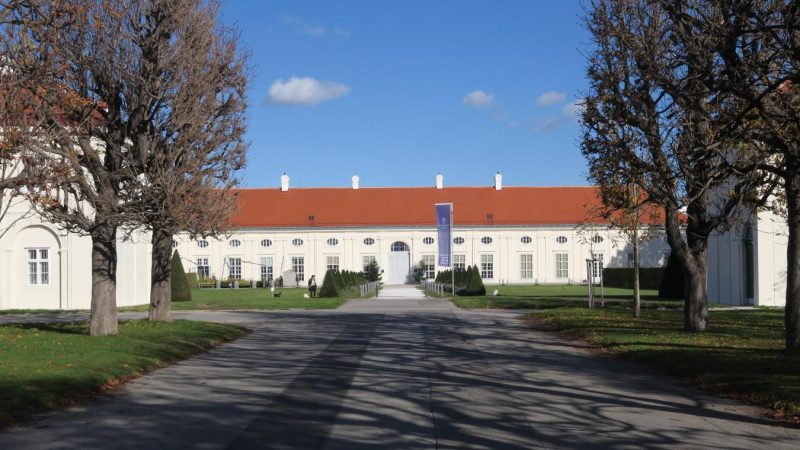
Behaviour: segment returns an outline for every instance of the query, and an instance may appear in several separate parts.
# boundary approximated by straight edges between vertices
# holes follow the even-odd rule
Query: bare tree
[[[704,331],[708,325],[706,272],[708,238],[713,231],[725,231],[735,220],[761,180],[758,173],[735,169],[742,166],[731,162],[750,160],[745,148],[734,144],[742,117],[739,103],[719,94],[713,89],[719,65],[708,45],[708,37],[677,28],[672,12],[660,2],[641,0],[594,0],[589,6],[585,22],[593,37],[593,47],[589,56],[588,76],[592,85],[585,97],[583,152],[589,162],[591,180],[600,186],[606,205],[613,209],[624,209],[630,206],[625,196],[614,195],[621,187],[637,185],[643,193],[641,202],[664,207],[667,241],[682,265],[687,285],[683,327],[689,331]]]
[[[139,201],[134,204],[141,224],[152,229],[151,307],[149,316],[151,320],[170,320],[170,272],[173,234],[186,231],[193,235],[218,235],[227,229],[236,204],[231,189],[238,184],[236,172],[244,166],[247,147],[243,137],[246,127],[247,54],[241,51],[236,32],[217,23],[218,2],[195,0],[131,0],[126,8],[130,17],[118,33],[129,43],[128,54],[136,71],[126,78],[126,96],[130,104],[138,106],[131,113],[131,150],[126,156],[128,163],[137,173]]]

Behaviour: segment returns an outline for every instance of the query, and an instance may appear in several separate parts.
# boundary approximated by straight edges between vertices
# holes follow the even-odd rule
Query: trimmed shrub
[[[178,302],[187,301],[191,301],[191,293],[185,271],[184,270],[180,256],[177,250],[173,254],[171,262],[171,295],[172,301]]]
[[[633,284],[634,272],[633,268],[603,268],[603,282],[605,286],[630,289],[633,289]],[[665,269],[660,267],[658,268],[639,268],[640,289],[658,289],[661,284]]]
[[[199,281],[196,273],[192,272],[186,274],[187,282],[188,285],[190,289],[198,289],[199,287]]]
[[[685,286],[685,281],[683,271],[676,255],[671,252],[666,265],[660,286],[658,287],[659,291],[659,297],[666,299],[685,299],[685,294],[684,290]]]
[[[477,266],[471,266],[466,271],[465,278],[466,276],[466,282],[465,287],[457,291],[457,295],[468,296],[482,296],[486,294],[486,289],[480,276],[480,272]]]
[[[319,297],[339,297],[339,290],[336,284],[336,271],[332,270],[327,270],[321,287],[319,291]]]
[[[372,260],[367,268],[367,271],[365,275],[367,281],[372,282],[376,282],[381,280],[380,268],[376,261]]]

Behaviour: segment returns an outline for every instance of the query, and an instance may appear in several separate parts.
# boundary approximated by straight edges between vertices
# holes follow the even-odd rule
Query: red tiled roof
[[[239,212],[231,221],[235,227],[309,227],[397,226],[435,225],[434,203],[454,203],[454,225],[540,225],[573,224],[589,222],[604,223],[602,219],[586,217],[601,204],[595,187],[505,187],[499,191],[490,187],[452,187],[441,189],[429,187],[373,188],[291,188],[284,193],[278,189],[241,189],[237,191]]]

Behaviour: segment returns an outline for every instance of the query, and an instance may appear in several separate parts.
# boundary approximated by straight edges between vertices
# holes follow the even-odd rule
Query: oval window
[[[330,246],[334,246],[338,245],[339,242],[338,239],[334,238],[330,238],[327,240],[327,244]]]
[[[261,247],[268,247],[272,246],[272,241],[268,239],[262,239],[260,243]]]
[[[297,246],[299,246],[298,247],[303,245],[303,240],[298,238],[296,238],[292,240],[292,245]]]
[[[596,243],[601,243],[605,240],[599,235],[595,235],[592,239],[593,242]]]
[[[434,239],[431,237],[426,237],[423,239],[423,243],[427,245],[430,245],[434,243]]]
[[[568,240],[566,236],[559,236],[556,238],[556,242],[560,244],[565,244],[567,241]]]
[[[201,240],[197,241],[197,246],[201,248],[205,248],[208,247],[209,243],[207,240]]]
[[[237,239],[233,239],[229,241],[229,246],[233,248],[236,248],[240,246],[241,245],[241,241]]]
[[[481,238],[481,243],[486,244],[491,244],[493,241],[494,240],[490,237],[486,236]]]
[[[369,246],[374,244],[375,242],[376,241],[372,238],[365,238],[363,241],[364,245],[365,245]]]
[[[172,242],[172,246],[173,248],[177,248],[178,246],[178,241],[174,240]]]
[[[523,244],[529,244],[532,242],[532,238],[529,236],[524,236],[520,239]]]
[[[453,240],[454,243],[458,245],[464,244],[465,240],[463,237],[455,237]]]

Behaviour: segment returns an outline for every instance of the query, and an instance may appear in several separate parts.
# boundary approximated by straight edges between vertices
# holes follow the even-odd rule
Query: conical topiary
[[[185,271],[184,270],[180,256],[177,250],[173,254],[171,262],[171,299],[176,302],[191,301],[191,293]]]
[[[325,274],[324,280],[319,292],[319,297],[324,297],[329,298],[334,297],[338,297],[339,295],[335,280],[335,276],[336,272],[333,270],[327,270]]]

